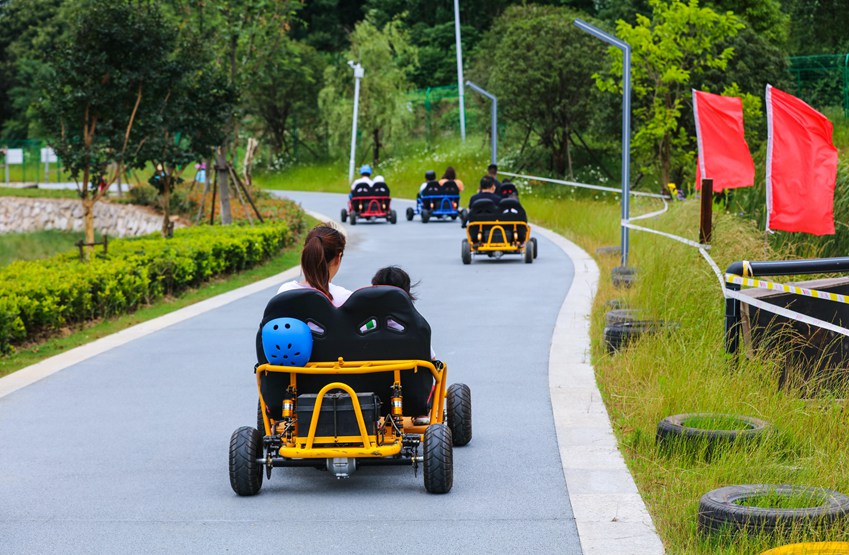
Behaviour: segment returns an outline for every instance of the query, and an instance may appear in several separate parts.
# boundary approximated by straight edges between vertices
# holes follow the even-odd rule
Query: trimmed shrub
[[[79,261],[76,250],[41,260],[15,262],[0,271],[0,353],[5,354],[14,351],[14,345],[55,331],[68,325],[127,312],[167,295],[177,294],[188,288],[197,286],[215,276],[240,271],[257,265],[294,243],[296,234],[283,222],[254,226],[200,226],[176,230],[173,239],[163,239],[158,234],[110,242],[108,255],[97,254],[87,263]],[[293,224],[300,229],[301,221],[296,219]]]

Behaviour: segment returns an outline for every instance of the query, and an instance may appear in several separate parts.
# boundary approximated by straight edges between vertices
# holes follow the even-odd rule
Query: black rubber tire
[[[396,224],[397,222],[397,215],[396,211],[393,209],[389,212],[388,221],[392,224]]]
[[[616,299],[611,299],[606,302],[606,306],[611,310],[623,309],[627,306],[627,302],[623,299],[619,298],[614,298]]]
[[[465,446],[472,440],[472,404],[470,388],[466,384],[458,383],[450,385],[446,394],[447,422],[452,434],[453,442],[453,446]]]
[[[630,309],[616,308],[605,313],[605,324],[608,326],[625,323],[627,322],[634,323],[647,321],[647,314],[644,310],[638,309]]]
[[[602,255],[619,255],[621,252],[621,246],[603,246],[596,249],[596,254],[601,256]]]
[[[350,218],[350,224],[352,225],[356,225],[357,223],[357,214],[353,212],[349,214]]]
[[[414,219],[415,213],[414,209],[412,207],[408,207],[406,210],[406,217],[407,221],[411,221]]]
[[[535,257],[534,254],[534,244],[528,240],[525,244],[524,259],[525,264],[532,264]]]
[[[683,441],[706,444],[733,443],[751,442],[759,440],[771,429],[771,425],[766,421],[748,416],[712,413],[685,413],[669,416],[663,419],[657,424],[656,438],[658,442],[664,442],[670,445]],[[714,418],[732,418],[741,421],[741,430],[713,430],[689,427],[684,425],[685,420],[693,417]]]
[[[623,266],[618,266],[612,269],[612,284],[616,287],[623,287],[628,288],[632,286],[636,280],[637,274],[636,268]]]
[[[423,472],[425,489],[431,493],[448,493],[453,485],[453,443],[451,431],[446,424],[432,424],[425,430],[423,445]]]
[[[238,429],[231,436],[229,455],[229,469],[230,483],[233,490],[238,496],[251,496],[257,494],[261,487],[263,479],[263,466],[256,461],[260,457],[262,446],[262,435],[256,428],[244,426]]]
[[[472,258],[470,245],[468,239],[463,239],[461,245],[461,259],[464,265],[472,264],[471,263]]]
[[[451,220],[454,221],[458,218],[458,214],[452,214],[450,217]]]
[[[667,326],[666,322],[660,321],[645,320],[637,322],[624,322],[606,326],[604,329],[604,343],[607,351],[611,354],[623,348],[629,343],[639,338],[644,334],[656,332]]]
[[[348,214],[347,210],[343,208],[342,210],[341,208],[341,213],[340,218],[342,223],[345,223],[347,219]]]
[[[431,214],[429,210],[425,209],[424,208],[421,212],[421,221],[426,224],[430,220]]]
[[[468,210],[464,209],[461,209],[459,213],[460,213],[460,216],[461,228],[466,228],[468,221]]]
[[[532,237],[530,240],[533,244],[534,251],[533,256],[535,260],[538,256],[538,243],[536,238]]]
[[[838,492],[821,488],[787,485],[750,484],[729,486],[713,490],[703,495],[699,502],[698,523],[699,531],[703,533],[719,532],[728,529],[770,534],[775,532],[804,531],[826,528],[842,523],[849,522],[849,497]],[[768,495],[789,496],[805,495],[820,496],[822,503],[814,507],[790,509],[762,508],[739,504],[744,500]]]

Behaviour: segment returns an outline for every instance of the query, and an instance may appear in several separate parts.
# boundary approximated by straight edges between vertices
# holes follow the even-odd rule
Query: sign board
[[[10,149],[12,148],[6,150],[6,163],[12,165],[18,165],[23,164],[23,149]]]
[[[56,163],[58,160],[55,152],[51,147],[41,148],[41,163]]]

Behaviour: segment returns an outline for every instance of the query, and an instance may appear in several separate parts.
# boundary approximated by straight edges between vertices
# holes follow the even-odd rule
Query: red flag
[[[693,101],[698,147],[698,162],[696,176],[696,187],[700,190],[702,177],[713,179],[713,192],[720,192],[725,189],[753,186],[755,173],[754,164],[744,134],[742,99],[735,97],[729,97],[693,90]]]
[[[767,85],[766,96],[768,132],[767,162],[766,167],[767,229],[809,233],[816,235],[834,234],[833,202],[838,158],[832,139],[833,126],[826,117],[798,98]]]

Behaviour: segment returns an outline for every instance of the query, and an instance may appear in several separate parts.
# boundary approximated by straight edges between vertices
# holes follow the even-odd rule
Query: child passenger
[[[401,289],[409,296],[410,300],[414,302],[416,298],[411,291],[412,286],[411,279],[408,273],[398,266],[388,266],[378,270],[372,279],[372,285],[382,285],[393,286]],[[387,325],[390,329],[403,330],[401,326],[392,320],[388,320]],[[435,361],[436,357],[435,352],[431,346],[431,359]]]

